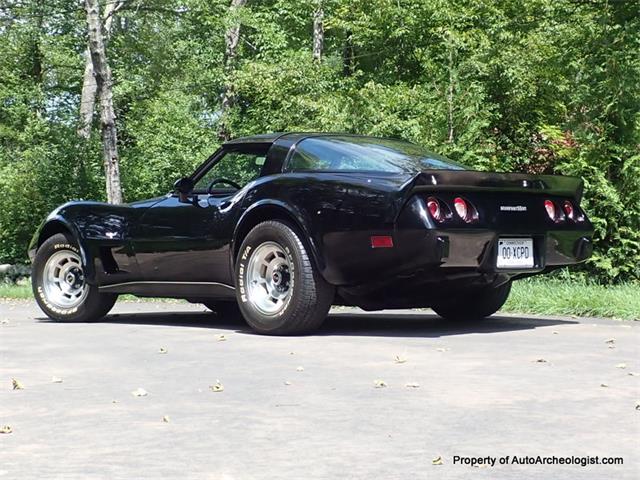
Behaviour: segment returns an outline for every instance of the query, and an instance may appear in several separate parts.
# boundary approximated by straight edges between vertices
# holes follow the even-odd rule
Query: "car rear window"
[[[288,171],[360,171],[398,173],[414,173],[424,170],[432,169],[465,170],[463,166],[414,144],[398,140],[371,137],[343,136],[324,136],[307,138],[298,143],[294,152],[288,163]]]

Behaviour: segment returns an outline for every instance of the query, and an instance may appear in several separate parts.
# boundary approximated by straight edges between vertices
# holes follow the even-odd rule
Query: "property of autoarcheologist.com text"
[[[501,465],[564,465],[584,467],[592,465],[624,465],[623,457],[591,456],[522,455],[488,456],[462,456],[456,455],[451,458],[454,465],[465,465],[475,467],[493,467]]]

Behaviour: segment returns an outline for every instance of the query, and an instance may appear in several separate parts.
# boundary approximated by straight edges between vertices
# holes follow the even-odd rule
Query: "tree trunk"
[[[33,81],[39,89],[43,89],[44,74],[44,70],[43,66],[44,56],[42,51],[41,36],[45,34],[43,27],[43,18],[45,14],[44,9],[44,2],[41,0],[34,2],[33,17],[34,20],[32,42],[30,46],[29,54],[31,62],[30,74]],[[34,103],[34,112],[38,118],[42,118],[45,111],[43,96],[39,95],[37,99]]]
[[[103,152],[106,182],[107,199],[111,203],[122,203],[122,194],[121,190],[117,144],[117,132],[115,122],[115,114],[113,104],[111,71],[107,60],[99,10],[98,0],[85,0],[89,37],[89,47],[100,105],[100,114],[103,145]]]
[[[240,35],[240,24],[236,23],[229,27],[225,34],[225,63],[224,67],[226,80],[223,89],[221,100],[221,112],[218,135],[220,139],[224,141],[228,140],[230,136],[226,122],[225,116],[229,109],[233,106],[234,98],[234,88],[233,83],[230,79],[230,75],[234,67]],[[246,4],[246,0],[231,0],[230,9],[230,13],[233,13]]]
[[[324,23],[323,25],[324,14],[321,1],[319,2],[318,7],[314,13],[313,32],[313,59],[318,62],[321,61],[324,45]]]
[[[79,124],[77,134],[84,139],[90,139],[91,129],[95,107],[95,103],[97,88],[89,46],[88,45],[85,54],[85,68],[83,76],[83,82],[80,107],[79,112]],[[108,2],[105,8],[104,15],[104,35],[107,41],[110,35],[113,23],[114,14],[123,6],[123,2]]]
[[[352,33],[350,30],[346,32],[346,37],[343,49],[343,76],[351,76],[354,72],[355,63],[353,41],[352,37]]]
[[[453,61],[453,46],[450,44],[448,54],[448,59],[449,81],[447,97],[447,104],[448,140],[449,144],[454,142],[454,127],[453,123],[454,103],[454,84]]]
[[[93,65],[89,48],[87,47],[85,54],[85,68],[83,76],[83,82],[79,113],[79,124],[77,134],[84,139],[90,138],[93,115],[95,107],[95,100],[97,87],[93,69]]]

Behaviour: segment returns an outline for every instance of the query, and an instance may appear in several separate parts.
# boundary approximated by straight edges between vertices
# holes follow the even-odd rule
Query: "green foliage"
[[[568,315],[594,317],[609,317],[628,320],[640,320],[640,298],[637,294],[638,285],[631,283],[622,283],[614,285],[603,285],[584,279],[572,278],[565,273],[556,277],[546,278],[532,278],[514,282],[509,298],[502,310],[506,312],[525,313],[544,315]]]
[[[137,102],[128,113],[128,120],[124,134],[132,147],[123,150],[122,155],[121,173],[125,198],[132,199],[141,199],[167,193],[176,179],[189,174],[218,147],[214,132],[207,124],[206,115],[198,99],[178,91],[161,92],[153,99]]]
[[[108,50],[113,72],[123,187],[127,202],[168,192],[174,180],[187,173],[217,148],[220,120],[232,136],[287,130],[344,131],[410,139],[477,169],[577,175],[585,180],[584,205],[596,228],[595,254],[584,266],[582,272],[607,283],[640,280],[640,5],[636,2],[577,2],[569,0],[484,1],[404,0],[249,0],[246,7],[230,14],[228,0],[151,0],[126,4],[116,15]],[[75,135],[86,44],[84,11],[73,0],[23,1],[0,8],[0,261],[23,261],[26,242],[39,221],[57,204],[72,198],[104,198],[99,129],[87,143]],[[320,4],[324,12],[325,41],[322,62],[311,59],[313,14]],[[241,36],[234,64],[225,68],[225,30],[240,21]],[[222,113],[220,103],[224,86],[230,86],[234,102],[231,109]]]

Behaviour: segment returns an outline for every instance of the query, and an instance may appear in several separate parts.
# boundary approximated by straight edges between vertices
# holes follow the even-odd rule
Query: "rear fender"
[[[235,260],[242,241],[251,228],[262,221],[277,219],[286,221],[296,228],[301,235],[301,240],[311,255],[313,261],[322,275],[325,268],[325,264],[319,250],[317,243],[311,234],[311,230],[303,212],[296,208],[291,206],[284,202],[272,199],[265,199],[254,203],[243,212],[237,223],[232,237],[230,250],[233,254],[230,259],[232,271],[235,271]]]

